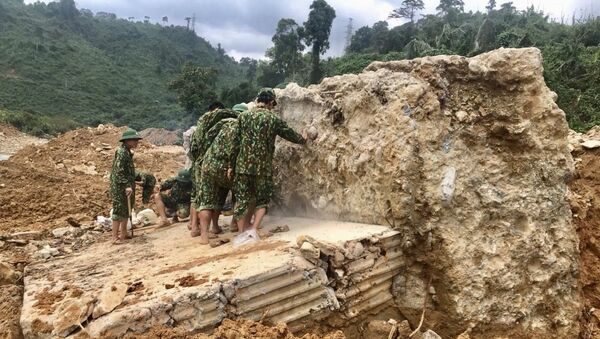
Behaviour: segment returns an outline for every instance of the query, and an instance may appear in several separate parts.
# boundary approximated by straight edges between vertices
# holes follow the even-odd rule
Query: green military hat
[[[257,98],[266,99],[267,101],[271,101],[271,100],[275,101],[276,97],[274,90],[271,88],[262,88],[259,92],[257,96]]]
[[[118,141],[133,140],[138,140],[142,139],[142,135],[141,137],[136,130],[129,128],[127,130],[123,132],[121,139]]]
[[[247,104],[241,103],[233,106],[232,110],[233,110],[240,113],[248,110]]]
[[[191,175],[189,170],[187,169],[181,169],[178,173],[177,177],[176,178],[178,181],[187,183],[191,182]]]

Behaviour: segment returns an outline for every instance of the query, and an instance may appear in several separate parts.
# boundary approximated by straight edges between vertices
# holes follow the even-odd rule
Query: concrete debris
[[[45,245],[43,248],[36,253],[37,257],[43,259],[48,259],[55,256],[58,256],[60,253],[58,249],[50,247],[50,245]]]
[[[574,173],[573,161],[566,139],[569,131],[564,112],[555,103],[553,94],[544,83],[541,52],[534,48],[496,50],[470,58],[458,56],[439,56],[388,62],[374,62],[359,74],[348,74],[325,79],[319,84],[304,88],[291,84],[277,92],[279,114],[294,128],[301,131],[316,127],[319,136],[303,147],[283,142],[277,144],[275,183],[279,188],[282,211],[286,214],[393,226],[401,232],[402,256],[408,261],[402,272],[423,272],[414,258],[426,263],[429,274],[435,276],[436,310],[450,317],[440,321],[440,331],[451,331],[452,326],[473,326],[473,334],[497,326],[514,328],[513,336],[577,337],[581,301],[578,286],[578,237],[571,221],[567,183]],[[377,262],[378,258],[364,257],[351,265],[326,248],[311,242],[329,257],[330,264],[348,273]],[[423,303],[410,300],[401,304],[415,306],[412,312],[419,313]],[[320,197],[326,197],[326,208],[318,208]],[[408,288],[407,298],[422,292]],[[562,305],[558,308],[548,308],[548,304]]]
[[[600,147],[600,140],[586,140],[580,145],[584,148],[588,149],[592,149]]]
[[[119,283],[115,283],[108,286],[103,289],[100,294],[97,298],[97,301],[93,310],[92,317],[95,319],[114,310],[119,304],[121,304],[126,295],[129,286],[127,284]]]
[[[53,324],[54,328],[52,332],[53,335],[62,337],[66,337],[78,328],[83,328],[82,323],[92,314],[94,307],[94,299],[85,295],[77,298],[68,298],[62,301],[62,302],[57,309],[57,317]]]
[[[443,339],[437,333],[431,330],[427,330],[427,331],[423,333],[422,338],[425,339]]]
[[[14,284],[18,281],[19,281],[21,277],[21,273],[15,270],[12,265],[4,262],[0,262],[0,285]]]
[[[144,226],[155,225],[158,221],[158,217],[156,213],[151,209],[145,209],[136,214],[136,218],[133,220],[135,225],[140,223]]]
[[[86,165],[80,164],[82,165],[76,165],[69,168],[70,173],[71,172],[78,173],[88,175],[98,175],[98,173],[95,165]]]
[[[319,259],[320,255],[320,253],[319,249],[314,246],[314,245],[307,241],[304,241],[300,247],[301,255],[302,253],[303,257],[310,261],[314,263],[315,261]]]
[[[60,238],[68,236],[77,236],[82,234],[83,232],[80,228],[71,226],[67,226],[69,227],[63,227],[52,230],[52,233],[55,238]]]

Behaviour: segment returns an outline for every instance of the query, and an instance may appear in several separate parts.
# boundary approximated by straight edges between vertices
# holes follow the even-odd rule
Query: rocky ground
[[[139,133],[145,138],[145,140],[157,146],[172,145],[178,144],[181,145],[182,141],[181,134],[183,133],[179,130],[174,131],[158,128],[149,128],[144,130]]]
[[[48,141],[46,139],[38,138],[19,131],[15,128],[9,125],[4,124],[0,124],[0,160],[4,160],[3,157],[7,157],[14,154],[21,149],[29,145],[40,145],[45,143]]]

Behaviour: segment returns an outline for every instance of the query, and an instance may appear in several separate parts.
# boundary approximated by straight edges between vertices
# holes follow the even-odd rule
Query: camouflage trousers
[[[144,204],[148,204],[153,193],[154,193],[154,189],[156,184],[156,179],[152,174],[141,172],[139,176],[141,180],[142,192],[142,203]]]
[[[237,202],[234,211],[235,220],[240,220],[248,211],[249,208],[254,202],[256,210],[263,208],[267,208],[273,195],[273,181],[271,176],[260,176],[244,174],[238,174],[235,176],[234,191]]]
[[[227,171],[221,170],[205,169],[201,173],[201,178],[195,205],[197,211],[206,210],[222,210],[228,194],[232,187],[232,181],[227,178]]]
[[[114,221],[123,221],[128,219],[129,215],[127,200],[127,197],[125,191],[125,186],[121,186],[119,187],[111,187],[111,192],[110,192],[112,203],[112,214],[111,219]],[[129,197],[131,205],[131,208],[134,208],[135,200],[135,190]]]

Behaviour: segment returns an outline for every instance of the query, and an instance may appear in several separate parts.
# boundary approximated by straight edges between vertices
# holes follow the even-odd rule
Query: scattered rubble
[[[4,124],[0,124],[0,155],[4,155],[9,156],[14,154],[21,149],[27,146],[32,145],[42,145],[48,141],[46,139],[38,138],[24,133],[9,125]],[[0,158],[0,160],[6,160],[1,158]]]

